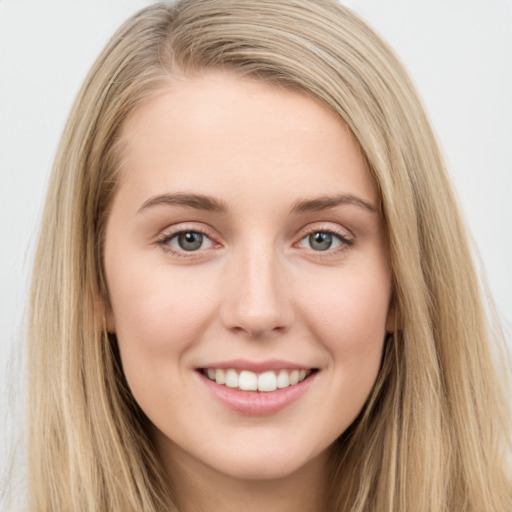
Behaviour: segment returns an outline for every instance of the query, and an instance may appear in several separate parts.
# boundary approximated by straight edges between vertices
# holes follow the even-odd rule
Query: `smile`
[[[220,385],[239,390],[246,391],[271,392],[293,386],[301,382],[309,376],[313,370],[297,369],[290,370],[284,369],[275,371],[271,370],[258,373],[247,370],[239,370],[232,368],[225,369],[208,368],[200,370],[208,379]]]

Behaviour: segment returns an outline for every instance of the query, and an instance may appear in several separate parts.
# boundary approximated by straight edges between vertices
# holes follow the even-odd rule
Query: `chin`
[[[211,468],[233,478],[240,480],[258,480],[263,481],[284,479],[298,472],[322,458],[322,454],[313,457],[301,456],[294,450],[290,450],[285,453],[279,453],[275,450],[270,454],[265,453],[265,450],[255,450],[255,453],[250,454],[244,453],[243,456],[228,456],[224,459],[216,458],[211,465]]]
[[[283,463],[270,464],[263,461],[259,462],[255,461],[248,464],[245,460],[233,465],[229,465],[224,468],[217,467],[216,470],[222,472],[228,476],[239,480],[254,481],[259,481],[278,480],[283,479],[295,473],[301,466],[299,463],[298,465]]]

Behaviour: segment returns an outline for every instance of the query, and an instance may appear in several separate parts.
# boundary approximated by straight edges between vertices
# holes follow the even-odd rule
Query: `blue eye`
[[[338,248],[343,245],[348,246],[352,244],[352,242],[342,236],[332,232],[326,231],[315,231],[305,236],[300,242],[300,246],[308,248],[318,252],[325,251]]]
[[[205,235],[199,232],[193,231],[182,231],[167,239],[166,244],[176,249],[189,252],[197,251],[200,249],[206,249],[212,247],[212,241]]]

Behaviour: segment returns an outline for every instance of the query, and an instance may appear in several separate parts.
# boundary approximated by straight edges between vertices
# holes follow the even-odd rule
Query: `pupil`
[[[318,233],[310,234],[309,239],[310,245],[312,249],[320,251],[324,251],[330,248],[332,244],[332,235],[328,233],[322,232],[316,232]]]
[[[187,232],[178,234],[178,241],[179,245],[183,250],[188,251],[193,251],[198,249],[201,247],[203,239],[203,235],[199,233],[191,232]]]

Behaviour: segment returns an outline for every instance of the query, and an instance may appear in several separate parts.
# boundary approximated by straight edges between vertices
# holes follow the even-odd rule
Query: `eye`
[[[212,247],[213,243],[207,235],[196,231],[182,231],[167,237],[161,243],[175,250],[181,251],[192,252],[202,249],[207,249]]]
[[[329,231],[315,231],[310,233],[301,239],[298,245],[301,247],[305,247],[314,251],[320,252],[339,248],[343,246],[348,246],[352,245],[352,241],[339,234]]]

